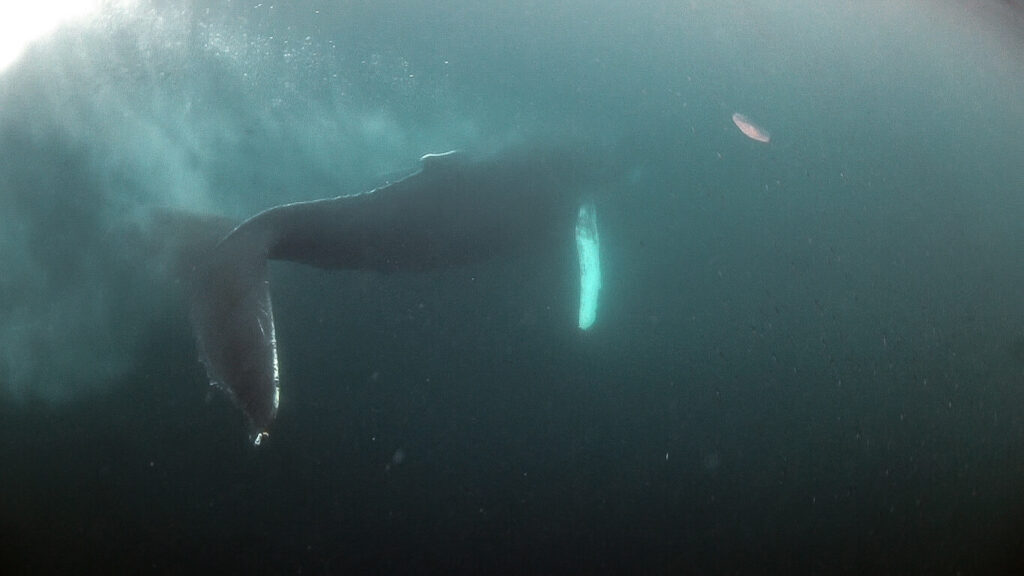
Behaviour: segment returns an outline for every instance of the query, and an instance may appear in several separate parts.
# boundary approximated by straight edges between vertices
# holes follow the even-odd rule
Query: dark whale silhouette
[[[459,152],[423,156],[420,170],[409,177],[362,194],[281,205],[255,215],[226,234],[193,270],[189,314],[210,382],[226,391],[247,416],[256,444],[261,444],[276,416],[280,386],[274,318],[267,274],[267,259],[292,261],[327,269],[358,269],[384,272],[419,271],[474,264],[491,259],[519,257],[571,242],[579,205],[595,172],[580,155],[522,150],[478,159]],[[579,210],[579,218],[593,228],[593,210],[590,204],[586,219]]]

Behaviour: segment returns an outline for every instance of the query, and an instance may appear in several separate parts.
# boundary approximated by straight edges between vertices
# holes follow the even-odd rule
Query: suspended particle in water
[[[751,139],[759,142],[766,143],[770,143],[770,133],[761,127],[752,122],[749,118],[742,114],[735,112],[732,116],[732,120],[742,133]]]
[[[406,456],[404,449],[398,448],[394,453],[389,463],[385,465],[384,470],[390,472],[394,468],[396,468],[401,465],[404,461]]]

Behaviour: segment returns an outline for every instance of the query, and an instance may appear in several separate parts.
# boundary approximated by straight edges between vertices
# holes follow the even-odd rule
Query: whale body
[[[432,270],[472,264],[498,258],[519,258],[572,241],[574,228],[579,239],[580,196],[591,171],[573,155],[529,152],[511,153],[476,159],[460,151],[422,156],[419,171],[406,178],[360,194],[276,206],[257,214],[231,230],[195,267],[191,284],[190,315],[200,354],[211,383],[226,391],[246,415],[257,446],[265,439],[279,407],[280,383],[276,337],[268,274],[268,260],[286,260],[326,269],[371,270],[385,273]],[[579,326],[586,329],[594,320],[588,303],[588,319]],[[586,290],[593,291],[593,279],[585,279]],[[596,236],[596,229],[583,232]]]

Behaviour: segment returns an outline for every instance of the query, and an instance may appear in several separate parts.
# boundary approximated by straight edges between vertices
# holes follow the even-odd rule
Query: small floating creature
[[[752,122],[749,118],[742,114],[738,113],[733,113],[732,118],[735,125],[739,128],[742,133],[751,139],[759,142],[766,143],[770,143],[770,133],[766,130]]]

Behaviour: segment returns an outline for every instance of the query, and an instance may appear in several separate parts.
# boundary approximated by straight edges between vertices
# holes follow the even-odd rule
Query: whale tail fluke
[[[211,384],[225,390],[246,415],[257,446],[265,438],[276,415],[279,402],[279,368],[273,311],[267,275],[268,238],[264,234],[236,230],[218,243],[208,259],[196,267],[192,286],[190,315],[200,355]]]

